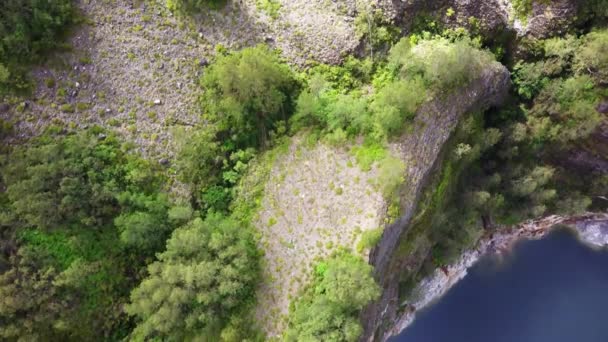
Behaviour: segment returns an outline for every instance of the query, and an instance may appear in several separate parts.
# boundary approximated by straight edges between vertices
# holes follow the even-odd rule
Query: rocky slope
[[[309,142],[305,134],[293,138],[287,151],[276,158],[264,189],[264,195],[254,224],[260,233],[260,247],[265,251],[263,267],[265,273],[258,295],[257,320],[270,337],[279,335],[284,328],[290,302],[308,281],[314,262],[340,248],[355,249],[362,233],[369,230],[384,227],[389,204],[375,184],[378,174],[376,167],[368,171],[361,170],[352,154],[347,151],[351,146],[333,147],[315,141]],[[428,176],[439,161],[444,146],[460,121],[467,113],[486,109],[501,102],[510,84],[509,73],[501,64],[494,62],[486,67],[479,78],[449,94],[439,94],[420,107],[412,124],[413,128],[392,142],[389,147],[393,156],[402,160],[406,166],[400,204],[403,215],[397,223],[385,228],[381,243],[371,252],[370,261],[377,269],[377,278],[382,280],[385,292],[381,303],[393,300],[392,275],[386,274],[389,262],[402,232],[416,209],[416,202]],[[369,320],[380,322],[386,318],[377,311]]]
[[[437,300],[459,281],[467,275],[467,270],[478,260],[486,254],[502,255],[510,252],[511,247],[518,241],[522,239],[539,239],[545,236],[555,227],[565,226],[573,230],[582,242],[596,248],[608,247],[608,214],[588,214],[575,217],[550,216],[537,220],[525,222],[515,227],[488,234],[481,239],[475,248],[467,251],[454,263],[446,267],[435,270],[433,274],[423,280],[417,285],[408,301],[399,304],[406,309],[403,314],[395,320],[392,328],[384,333],[380,339],[384,341],[390,337],[397,334],[411,324],[415,318],[416,312]]]

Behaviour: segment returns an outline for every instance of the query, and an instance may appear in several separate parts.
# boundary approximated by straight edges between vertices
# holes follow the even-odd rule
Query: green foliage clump
[[[389,58],[394,67],[399,68],[399,72],[403,78],[411,78],[418,74],[428,86],[440,91],[450,91],[471,81],[479,76],[484,67],[492,63],[494,59],[491,53],[480,49],[479,42],[466,38],[453,41],[447,38],[440,38],[418,40],[414,46],[409,39],[404,38],[394,47]]]
[[[205,220],[197,219],[176,230],[167,242],[167,250],[158,256],[158,261],[148,266],[149,275],[131,294],[131,303],[127,308],[128,313],[137,317],[138,323],[131,338],[138,340],[157,338],[173,340],[194,339],[217,340],[229,321],[238,320],[243,308],[253,297],[258,270],[257,253],[252,235],[235,220],[217,215],[209,215]]]
[[[256,4],[257,8],[265,12],[269,16],[274,19],[278,18],[280,9],[281,9],[281,4],[279,1],[275,0],[256,0]]]
[[[368,60],[356,62],[348,60],[343,67],[335,67],[313,68],[308,79],[308,86],[300,95],[297,101],[295,114],[291,120],[292,128],[314,127],[322,129],[330,142],[339,144],[352,137],[363,135],[379,141],[399,135],[408,122],[414,118],[416,110],[431,94],[449,92],[480,76],[481,69],[493,61],[492,54],[479,49],[479,44],[465,37],[450,39],[439,37],[424,36],[409,39],[405,37],[390,50],[387,64],[375,67],[366,65]],[[365,85],[370,83],[374,86],[372,91]]]
[[[369,6],[360,10],[355,19],[355,31],[360,40],[367,46],[369,55],[373,60],[377,54],[381,55],[386,51],[385,46],[394,43],[398,38],[400,33],[401,33],[399,29],[386,20],[387,17],[381,9],[373,8]]]
[[[526,110],[527,121],[525,125],[516,126],[513,130],[517,141],[532,141],[537,143],[558,142],[564,144],[586,138],[598,126],[602,119],[600,114],[594,109],[606,93],[602,86],[607,80],[608,61],[605,56],[608,45],[608,30],[599,30],[579,38],[571,36],[550,39],[539,43],[542,47],[542,59],[535,62],[519,62],[515,67],[514,80],[519,94],[526,99],[534,99],[531,108]]]
[[[7,284],[0,286],[0,292],[7,292],[6,301],[22,302],[26,297],[41,297],[35,306],[25,303],[17,315],[3,310],[1,321],[12,322],[10,335],[26,339],[30,336],[38,336],[42,339],[71,339],[90,340],[103,333],[109,339],[111,334],[125,334],[125,314],[115,306],[124,304],[129,290],[138,280],[137,268],[162,248],[165,240],[175,225],[190,219],[191,211],[183,207],[172,207],[167,196],[159,192],[162,185],[162,178],[150,163],[123,150],[116,137],[95,127],[75,134],[58,135],[49,132],[23,145],[14,147],[3,162],[0,181],[5,189],[1,195],[0,226],[5,237],[2,243],[11,246],[9,257],[4,263],[7,277],[20,274],[19,296],[14,295],[14,289]],[[27,323],[42,316],[49,322]],[[51,297],[37,294],[43,288]],[[68,304],[69,310],[61,309]]]
[[[542,4],[549,4],[552,0],[513,0],[512,4],[516,17],[526,23],[528,18],[532,13],[534,2],[538,2]]]
[[[361,238],[357,245],[357,251],[361,252],[366,249],[370,249],[376,246],[380,240],[382,236],[383,230],[382,228],[377,228],[375,229],[367,230],[362,233]]]
[[[45,52],[58,46],[60,36],[67,26],[74,22],[74,6],[72,0],[37,1],[33,0],[4,0],[0,6],[0,56],[0,93],[16,90],[26,90],[30,85],[26,76],[28,64],[39,62]]]
[[[193,13],[200,12],[204,8],[215,8],[220,6],[225,0],[166,0],[166,4],[168,9],[172,11],[184,13]]]
[[[385,136],[394,136],[400,133],[405,123],[412,120],[418,107],[427,97],[427,90],[421,78],[415,77],[389,83],[379,89],[370,106],[372,113],[372,119],[375,126],[375,130]]]
[[[576,76],[563,80],[556,80],[549,83],[535,99],[535,104],[528,113],[528,130],[531,139],[542,142],[549,141],[570,142],[589,136],[603,119],[595,109],[601,98],[590,77],[585,75],[583,76]]]
[[[51,268],[41,268],[27,255],[12,256],[14,266],[0,274],[0,323],[0,338],[4,340],[61,340],[67,336],[65,332],[66,319],[71,309],[69,300],[58,300],[58,288],[52,284],[57,276],[57,271]]]
[[[295,88],[295,82],[291,71],[287,65],[280,62],[279,58],[264,45],[244,49],[238,52],[219,56],[213,64],[207,68],[201,79],[201,84],[205,90],[202,99],[202,103],[205,119],[213,123],[220,134],[227,138],[225,144],[230,143],[240,147],[260,146],[264,147],[271,131],[277,128],[277,122],[287,120],[289,111],[291,107],[291,95]]]
[[[573,68],[578,74],[587,74],[594,79],[595,84],[608,84],[608,30],[602,30],[600,31],[591,32],[584,37],[583,36],[581,44],[574,55]]]
[[[10,154],[2,174],[11,208],[17,220],[40,229],[51,229],[73,225],[83,227],[100,227],[111,223],[117,212],[121,207],[117,195],[122,194],[140,193],[144,195],[156,193],[160,181],[154,174],[150,165],[146,162],[121,151],[118,140],[113,136],[98,135],[91,131],[63,136],[45,136],[29,145],[15,148]]]
[[[357,341],[363,331],[358,318],[358,313],[370,302],[378,298],[380,294],[380,289],[372,277],[372,267],[359,258],[347,253],[342,253],[318,264],[315,269],[314,279],[302,297],[291,308],[289,319],[289,326],[284,339],[290,341]]]
[[[247,171],[249,163],[256,155],[258,150],[269,147],[270,143],[286,132],[286,123],[292,106],[292,97],[297,88],[294,76],[288,66],[280,61],[276,54],[264,46],[261,45],[230,54],[219,56],[215,63],[207,68],[201,80],[204,91],[202,98],[203,118],[206,123],[205,127],[193,131],[183,143],[177,165],[182,179],[194,186],[195,199],[204,211],[227,212],[233,197],[233,188]]]

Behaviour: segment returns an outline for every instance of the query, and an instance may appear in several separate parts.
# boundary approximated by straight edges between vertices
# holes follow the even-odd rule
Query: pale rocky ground
[[[200,111],[196,101],[201,89],[197,85],[205,61],[213,60],[217,45],[233,51],[263,42],[280,49],[289,63],[302,66],[312,61],[336,63],[358,45],[359,39],[355,34],[353,24],[357,9],[354,1],[334,2],[328,1],[280,0],[277,18],[270,17],[257,0],[228,0],[223,8],[215,10],[206,9],[194,17],[175,15],[166,9],[163,0],[77,0],[78,7],[86,20],[70,34],[68,41],[71,50],[52,54],[47,62],[32,71],[37,86],[32,98],[9,101],[10,109],[0,114],[0,118],[15,122],[16,141],[38,134],[51,123],[69,128],[84,127],[96,124],[116,131],[135,144],[143,154],[156,158],[170,159],[176,151],[174,128],[189,128],[198,123]]]
[[[313,146],[307,145],[302,136],[296,136],[291,142],[288,152],[278,157],[273,166],[269,180],[266,185],[258,219],[254,223],[261,234],[261,247],[264,251],[263,281],[258,292],[257,320],[270,337],[280,335],[284,328],[290,302],[309,281],[315,263],[340,248],[355,250],[362,232],[382,226],[387,206],[381,194],[374,185],[378,173],[375,168],[367,172],[362,171],[357,165],[354,157],[344,148],[330,147],[320,142]]]

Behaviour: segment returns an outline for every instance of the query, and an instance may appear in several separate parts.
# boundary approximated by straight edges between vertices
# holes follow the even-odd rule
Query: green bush
[[[295,115],[291,118],[292,131],[311,126],[319,128],[328,136],[328,140],[335,143],[357,136],[367,136],[379,141],[401,134],[409,121],[413,119],[418,108],[432,93],[448,93],[478,77],[482,69],[494,60],[489,52],[479,50],[479,44],[466,37],[451,39],[436,37],[428,37],[424,39],[404,38],[390,49],[387,65],[368,66],[368,60],[358,61],[349,58],[343,66],[317,66],[309,72],[307,86],[297,99]]]
[[[205,221],[197,219],[176,230],[168,241],[166,251],[158,256],[158,261],[148,266],[149,276],[131,293],[131,302],[126,311],[137,318],[138,323],[131,337],[136,340],[145,340],[151,338],[174,340],[194,339],[217,340],[226,324],[239,318],[247,306],[253,300],[256,281],[258,277],[258,257],[253,237],[236,221],[216,215],[209,215]]]
[[[26,90],[30,85],[26,75],[29,64],[39,62],[46,52],[59,46],[60,36],[67,26],[73,23],[75,15],[72,0],[39,1],[35,0],[4,0],[0,6],[0,57],[0,93],[16,90]]]
[[[376,246],[380,240],[382,236],[383,230],[382,228],[375,228],[377,229],[368,230],[364,231],[362,235],[360,240],[357,245],[357,251],[361,252],[366,249],[370,249]]]
[[[167,7],[171,10],[176,12],[189,13],[193,13],[200,12],[204,8],[216,8],[223,4],[225,0],[166,0]]]
[[[370,302],[378,298],[380,294],[380,289],[372,277],[372,267],[356,256],[346,253],[342,253],[318,264],[315,269],[314,279],[305,293],[291,308],[289,318],[289,326],[285,334],[285,341],[357,341],[363,330],[359,321],[359,312]]]
[[[389,83],[378,91],[371,104],[370,108],[373,114],[373,121],[376,126],[374,130],[383,136],[390,137],[401,133],[405,123],[413,119],[418,106],[426,100],[426,96],[427,90],[420,77],[416,77],[409,79],[396,81]]]
[[[573,65],[574,70],[579,74],[587,74],[592,77],[597,84],[604,84],[608,83],[608,30],[600,30],[602,31],[591,32],[582,39],[582,43],[575,53]]]
[[[402,78],[410,78],[416,75],[420,75],[427,85],[437,91],[448,92],[473,80],[479,76],[484,67],[492,63],[494,59],[491,53],[480,49],[478,43],[467,38],[452,41],[446,38],[439,38],[419,40],[414,46],[407,38],[403,38],[391,51],[389,58],[393,67],[398,68]]]
[[[219,56],[215,62],[206,69],[201,79],[201,84],[205,90],[202,99],[202,107],[205,114],[205,119],[217,126],[217,131],[232,143],[239,147],[265,147],[271,131],[277,128],[277,121],[287,120],[292,106],[292,94],[297,88],[291,71],[287,65],[280,62],[279,58],[264,45],[259,46],[244,49],[238,52]]]

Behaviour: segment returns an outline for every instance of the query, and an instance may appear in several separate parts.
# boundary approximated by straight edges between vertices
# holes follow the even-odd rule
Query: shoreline
[[[548,216],[540,219],[527,221],[517,226],[496,231],[486,234],[478,241],[477,246],[464,252],[457,261],[446,267],[438,268],[429,276],[425,278],[416,286],[407,302],[401,303],[408,308],[394,324],[392,328],[384,334],[381,341],[386,341],[391,337],[397,335],[414,322],[417,311],[427,307],[438,300],[451,289],[454,285],[468,274],[468,269],[484,256],[492,254],[500,256],[510,253],[514,245],[521,240],[538,240],[543,238],[557,227],[564,226],[574,232],[578,241],[593,249],[600,249],[608,245],[608,214],[603,213],[597,214],[588,214],[570,217],[555,215]]]

